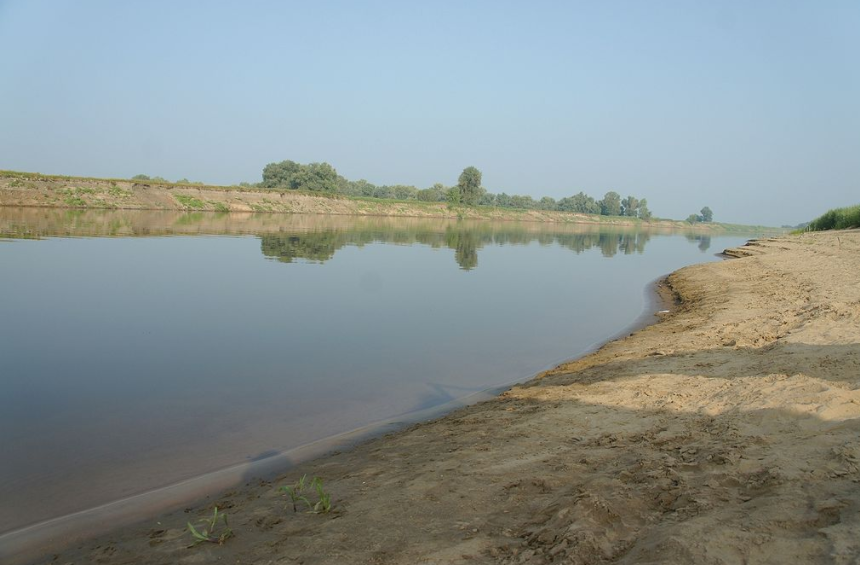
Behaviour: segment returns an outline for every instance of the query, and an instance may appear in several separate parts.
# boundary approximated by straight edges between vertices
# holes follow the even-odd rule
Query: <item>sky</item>
[[[646,198],[655,216],[683,219],[709,205],[716,221],[771,225],[798,224],[834,207],[860,203],[860,1],[676,1],[509,2],[499,1],[369,2],[0,1],[0,169],[125,178],[141,173],[218,184],[259,181],[265,164],[285,160],[331,163],[345,178],[378,184],[453,185],[464,167],[477,166],[489,191],[559,198],[583,191],[598,198],[608,191]]]

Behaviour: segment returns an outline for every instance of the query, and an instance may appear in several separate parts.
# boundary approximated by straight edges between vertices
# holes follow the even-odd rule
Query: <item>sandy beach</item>
[[[661,321],[489,400],[306,464],[273,481],[254,481],[192,508],[157,517],[43,559],[37,563],[171,564],[224,563],[260,564],[627,563],[858,563],[860,554],[860,230],[758,240],[729,252],[735,259],[683,268],[665,282],[678,304]],[[280,488],[305,475],[322,477],[334,507],[327,515],[296,512]],[[216,506],[228,514],[234,536],[223,544],[192,545],[185,523],[205,517]]]

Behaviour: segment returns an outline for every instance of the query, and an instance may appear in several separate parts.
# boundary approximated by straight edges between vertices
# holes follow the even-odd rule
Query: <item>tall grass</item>
[[[819,231],[837,229],[841,229],[860,228],[860,205],[848,207],[832,209],[821,216],[812,221],[806,229],[806,231]]]

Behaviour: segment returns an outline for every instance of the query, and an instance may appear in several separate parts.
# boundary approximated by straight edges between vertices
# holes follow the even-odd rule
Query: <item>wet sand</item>
[[[739,259],[684,268],[666,280],[680,302],[663,320],[491,399],[363,444],[349,451],[309,461],[275,481],[255,481],[193,508],[153,518],[44,559],[38,563],[257,563],[261,564],[314,563],[854,563],[860,556],[860,303],[860,232],[852,231],[759,240],[729,253]],[[306,474],[323,478],[335,507],[330,514],[296,513],[278,488]],[[185,522],[206,516],[215,505],[228,514],[235,536],[223,545],[205,544],[191,548]]]

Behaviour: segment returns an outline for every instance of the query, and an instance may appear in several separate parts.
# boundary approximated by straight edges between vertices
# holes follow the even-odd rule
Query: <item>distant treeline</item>
[[[150,181],[162,183],[169,183],[173,184],[169,180],[162,177],[158,176],[151,177],[145,174],[139,174],[132,177],[131,176],[131,180],[142,181]],[[201,185],[205,183],[196,181],[191,181],[186,178],[175,180],[175,184],[182,184]],[[243,183],[249,186],[251,186],[247,183]]]
[[[335,168],[327,163],[300,164],[289,160],[266,165],[262,172],[263,181],[256,186],[263,188],[286,189],[343,194],[348,196],[409,201],[446,202],[457,205],[474,205],[505,208],[548,210],[601,215],[633,217],[648,220],[652,217],[646,200],[631,195],[625,198],[613,191],[607,192],[600,201],[582,192],[559,200],[549,197],[544,197],[537,200],[530,196],[497,194],[487,191],[481,184],[481,172],[474,167],[467,167],[461,174],[457,185],[450,187],[437,183],[430,187],[421,189],[411,185],[376,185],[365,180],[351,181],[338,174]]]
[[[345,195],[351,197],[404,201],[445,202],[454,205],[478,206],[530,210],[556,211],[597,215],[631,217],[647,221],[653,218],[646,199],[630,195],[624,198],[616,191],[609,191],[599,200],[581,191],[571,196],[557,200],[546,196],[537,200],[528,195],[513,195],[489,192],[481,185],[482,173],[475,167],[465,167],[455,186],[446,186],[440,183],[421,189],[411,185],[376,185],[365,180],[351,181],[337,173],[335,168],[327,162],[303,164],[288,160],[266,165],[262,172],[262,182],[255,184],[243,182],[237,186],[251,188],[284,189]],[[706,205],[699,214],[691,214],[687,219],[688,223],[713,222],[713,213]],[[149,180],[159,182],[170,182],[161,177],[151,177],[141,174],[133,176],[132,180]],[[204,184],[183,178],[176,184]]]

